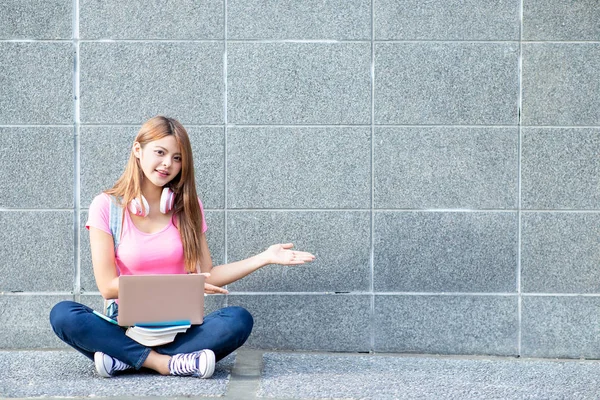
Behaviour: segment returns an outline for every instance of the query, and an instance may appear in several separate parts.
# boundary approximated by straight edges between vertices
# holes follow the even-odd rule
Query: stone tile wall
[[[229,286],[230,296],[209,296],[208,309],[239,304],[251,310],[257,323],[248,345],[262,348],[559,357],[600,357],[600,28],[600,6],[596,0],[421,1],[411,0],[242,1],[238,0],[119,1],[115,0],[8,0],[0,12],[0,168],[5,174],[0,183],[0,348],[49,348],[63,346],[48,327],[48,311],[58,300],[70,298],[98,307],[101,303],[92,272],[88,236],[84,226],[90,201],[120,175],[139,124],[158,113],[178,118],[188,129],[194,145],[197,186],[206,208],[209,243],[215,265],[254,255],[273,242],[291,242],[318,255],[315,263],[302,267],[269,266]]]

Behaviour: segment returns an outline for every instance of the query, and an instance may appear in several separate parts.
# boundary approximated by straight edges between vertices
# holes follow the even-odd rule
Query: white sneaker
[[[109,378],[114,376],[115,372],[130,369],[134,368],[133,367],[119,360],[101,352],[95,352],[94,357],[95,366],[98,373],[101,377]]]
[[[170,375],[185,376],[192,376],[200,378],[208,378],[213,375],[215,367],[215,353],[211,350],[207,349],[191,353],[174,355],[169,362]]]

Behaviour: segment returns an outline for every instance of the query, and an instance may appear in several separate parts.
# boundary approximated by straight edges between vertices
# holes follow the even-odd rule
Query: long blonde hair
[[[177,218],[184,252],[185,268],[186,272],[196,272],[201,259],[202,213],[200,209],[195,184],[192,150],[188,134],[184,127],[175,119],[162,116],[156,116],[144,123],[135,138],[135,142],[139,142],[142,148],[148,143],[170,135],[174,136],[180,148],[182,168],[178,175],[166,185],[175,193],[174,214]],[[139,159],[134,155],[133,147],[124,172],[112,188],[104,192],[119,199],[125,214],[128,204],[135,198],[142,198],[141,183],[144,178],[144,174],[141,168]]]

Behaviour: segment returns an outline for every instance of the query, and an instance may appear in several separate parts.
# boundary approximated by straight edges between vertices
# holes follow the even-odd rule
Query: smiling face
[[[168,135],[160,139],[149,142],[142,148],[139,142],[135,142],[133,148],[135,156],[138,158],[140,165],[146,179],[156,187],[162,188],[175,178],[180,173],[182,166],[182,157],[181,150],[174,135]]]

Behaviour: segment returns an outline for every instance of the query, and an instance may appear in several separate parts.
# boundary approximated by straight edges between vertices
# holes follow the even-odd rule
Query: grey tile
[[[104,306],[104,300],[101,295],[97,294],[84,294],[78,297],[80,298],[75,300],[99,312],[103,312]]]
[[[73,182],[74,177],[73,166],[74,155],[73,128],[50,127],[6,128],[0,127],[0,150],[2,154],[0,161],[0,170],[4,171],[5,177],[0,183],[0,207],[13,208],[70,208],[74,205]]]
[[[2,11],[0,14],[0,39],[70,39],[72,36],[72,16],[73,0],[4,0],[2,6]]]
[[[521,273],[522,292],[555,293],[600,293],[600,272],[598,268],[600,264],[600,213],[532,213],[526,212],[522,214],[521,241]]]
[[[522,356],[531,357],[588,358],[600,359],[600,345],[598,341],[600,334],[600,297],[578,297],[524,296],[522,300],[522,340],[521,348]]]
[[[89,237],[89,233],[85,226],[88,216],[88,211],[82,211],[80,215],[80,283],[82,293],[98,291],[94,277],[91,254]],[[207,222],[208,230],[206,234],[212,259],[214,265],[219,265],[223,263],[224,257],[224,212],[220,211],[206,211],[205,218]]]
[[[81,122],[86,123],[128,123],[139,124],[156,115],[168,115],[177,119],[184,124],[215,124],[223,122],[223,43],[178,42],[126,43],[85,42],[80,45],[81,76],[80,81],[81,111]]]
[[[73,122],[73,83],[72,79],[73,63],[73,51],[71,43],[25,42],[2,42],[0,46],[0,68],[3,72],[0,76],[0,124],[68,124]]]
[[[80,260],[80,287],[81,293],[92,292],[97,292],[98,290],[95,281],[93,270],[89,236],[89,232],[85,227],[88,217],[88,210],[80,212],[79,242],[80,246],[79,254]],[[86,303],[83,303],[91,307],[95,308],[94,306]]]
[[[516,125],[518,121],[519,73],[519,46],[515,43],[376,43],[375,48],[375,123],[380,124],[490,124]]]
[[[182,0],[175,2],[152,0],[121,1],[117,0],[100,1],[96,0],[81,0],[80,5],[80,37],[84,39],[174,39],[196,40],[203,39],[224,39],[224,2],[211,0]]]
[[[75,267],[74,268],[73,211],[2,211],[0,215],[0,224],[3,228],[0,237],[0,252],[2,259],[0,266],[0,292],[61,291],[69,292],[73,291]]]
[[[370,80],[371,49],[369,43],[229,43],[228,48],[228,70],[227,74],[228,86],[228,122],[240,124],[370,124],[371,93]]]
[[[227,19],[228,39],[316,39],[371,40],[371,0],[307,0],[302,2],[289,0],[275,2],[266,0],[262,0],[250,2],[239,0],[228,0],[227,5]]]
[[[50,311],[55,304],[63,300],[72,300],[72,296],[68,295],[8,295],[0,294],[0,307],[3,321],[0,325],[0,349],[27,349],[60,348],[68,347],[54,333],[49,321]],[[2,273],[3,278],[8,274]],[[39,275],[36,279],[42,279]]]
[[[375,295],[375,302],[374,351],[386,352],[421,353],[438,354],[458,354],[517,355],[518,327],[517,296],[407,296]]]
[[[467,208],[474,209],[498,208],[503,209],[517,207],[518,164],[518,145],[519,133],[517,128],[486,128],[408,127],[406,128],[376,128],[374,140],[374,203],[376,208]]]
[[[527,125],[560,125],[565,126],[600,125],[600,82],[597,78],[600,67],[600,43],[556,44],[523,44],[523,54],[522,81],[523,93],[522,124]]]
[[[80,177],[81,191],[81,203],[83,207],[88,207],[94,197],[104,190],[111,188],[123,172],[131,151],[131,147],[140,127],[89,126],[83,126],[80,131],[81,171]],[[197,192],[206,208],[222,208],[224,204],[224,137],[223,128],[194,126],[186,128],[192,145]]]
[[[510,357],[492,358],[389,355],[294,353],[281,353],[264,353],[257,398],[298,399],[402,399],[406,400],[439,399],[459,399],[463,400],[490,399],[518,400],[523,399],[596,399],[599,386],[597,378],[599,361],[525,360]]]
[[[374,2],[375,40],[410,40],[519,40],[519,22],[520,0],[512,0],[500,2],[483,2],[476,0],[441,0],[424,2],[416,0],[379,0]]]
[[[104,190],[111,188],[124,171],[136,134],[140,127],[82,126],[80,130],[80,202],[82,207],[89,207],[93,199]]]
[[[600,9],[596,0],[584,0],[567,2],[559,0],[528,0],[523,2],[523,40],[600,40]]]
[[[224,211],[206,211],[205,217],[208,228],[206,235],[212,260],[214,266],[220,265],[225,262],[225,230]]]
[[[179,379],[172,376],[162,376],[152,371],[145,370],[125,372],[114,379],[107,379],[98,375],[92,361],[74,350],[61,350],[51,351],[10,351],[0,352],[0,366],[3,372],[0,388],[3,398],[51,398],[55,399],[94,398],[132,399],[145,397],[160,398],[188,398],[192,397],[209,398],[218,398],[225,395],[235,360],[235,355],[230,355],[216,364],[214,373],[211,379],[202,380],[189,378]]]
[[[269,265],[228,286],[233,291],[270,292],[297,292],[318,291],[337,292],[368,291],[370,284],[370,216],[368,212],[347,212],[229,212],[228,217],[228,260],[232,262],[250,257],[264,250],[269,246],[276,243],[294,243],[294,248],[314,254],[317,258],[312,263],[296,266]]]
[[[253,331],[246,346],[258,348],[296,350],[359,351],[368,351],[370,347],[370,296],[366,295],[228,295],[229,304],[245,307],[254,316],[254,326]]]
[[[517,279],[517,212],[376,212],[374,224],[374,286],[376,291],[406,292],[515,292]]]
[[[200,197],[205,208],[218,208],[223,209],[225,206],[225,132],[224,128],[210,127],[191,127],[187,129],[192,145],[192,149],[194,156],[194,167],[197,192]]]
[[[597,155],[600,147],[600,129],[578,128],[522,128],[522,207],[533,209],[597,209],[600,202],[600,160]]]
[[[239,208],[370,208],[371,186],[371,151],[370,128],[229,128],[228,133],[228,169],[227,173],[228,207]]]

